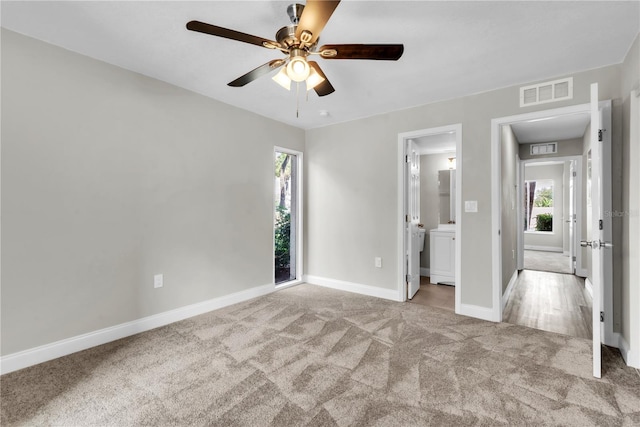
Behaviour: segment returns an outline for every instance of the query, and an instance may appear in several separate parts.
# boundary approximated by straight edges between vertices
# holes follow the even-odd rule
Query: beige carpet
[[[530,250],[524,250],[524,269],[541,271],[545,271],[566,274],[572,274],[571,263],[569,257],[559,252],[553,252]]]
[[[455,315],[448,311],[302,285],[7,375],[1,376],[1,425],[126,426],[130,425],[311,426],[534,425],[640,425],[640,374],[624,365],[618,353],[604,348],[605,373],[601,381],[591,377],[590,341],[507,324],[497,324]]]

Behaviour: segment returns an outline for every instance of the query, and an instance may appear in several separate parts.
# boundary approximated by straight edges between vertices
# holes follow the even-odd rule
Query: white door
[[[603,147],[601,130],[602,126],[602,116],[599,108],[598,91],[598,84],[591,84],[591,212],[591,237],[592,241],[581,244],[591,246],[592,260],[592,275],[591,279],[593,290],[592,326],[593,330],[593,376],[601,378],[601,355],[602,327],[601,312],[603,312],[603,300],[605,281],[605,250],[609,250],[612,246],[610,242],[605,242],[605,224],[609,224],[604,219],[604,200],[605,192],[610,192],[612,188],[606,188],[605,184],[610,185],[610,181],[603,178],[604,164]]]
[[[407,252],[406,256],[407,260],[407,298],[411,300],[420,287],[420,255],[418,226],[420,219],[420,158],[417,145],[412,139],[407,142],[407,211],[406,232]]]
[[[575,185],[576,175],[575,160],[570,161],[569,184],[569,215],[567,220],[569,232],[569,250],[571,269],[571,274],[576,274],[576,247],[575,243],[576,235],[575,231],[576,217],[575,206],[576,208],[576,202]]]

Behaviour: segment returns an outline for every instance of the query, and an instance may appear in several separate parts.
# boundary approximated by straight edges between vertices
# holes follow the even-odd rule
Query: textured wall
[[[273,256],[273,144],[300,150],[304,148],[304,132],[193,93],[5,30],[2,31],[2,355],[12,353],[272,282]],[[164,273],[164,288],[153,289],[153,274]]]
[[[518,155],[519,145],[510,125],[505,125],[500,128],[502,133],[501,142],[501,229],[502,253],[502,295],[508,286],[510,280],[517,268],[517,234],[518,230],[517,225],[517,177]]]
[[[461,303],[492,308],[492,251],[488,250],[491,240],[491,217],[496,213],[491,213],[491,119],[534,111],[580,104],[589,103],[589,84],[599,82],[601,99],[614,99],[614,122],[619,115],[620,65],[574,73],[574,96],[572,100],[523,108],[519,108],[519,86],[506,88],[307,131],[307,184],[306,258],[307,273],[316,276],[342,280],[396,290],[401,268],[397,263],[398,133],[413,131],[462,122],[462,182],[458,184],[463,200],[478,200],[478,213],[462,213],[461,223],[462,252]],[[385,260],[382,270],[374,267],[373,256],[383,256]],[[620,134],[613,128],[613,144],[620,146]]]

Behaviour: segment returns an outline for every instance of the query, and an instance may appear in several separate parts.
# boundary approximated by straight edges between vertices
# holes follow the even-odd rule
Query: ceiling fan
[[[397,60],[402,56],[404,49],[403,44],[330,44],[317,47],[319,36],[340,1],[314,0],[307,0],[306,5],[296,4],[289,5],[286,9],[292,23],[278,30],[275,41],[198,21],[189,21],[185,27],[189,30],[248,43],[270,49],[279,50],[287,56],[285,58],[275,59],[254,69],[227,84],[233,87],[241,87],[279,68],[279,72],[272,79],[290,91],[291,81],[300,82],[305,81],[308,90],[313,89],[320,96],[326,96],[336,91],[331,84],[317,62],[307,60],[310,56],[317,55],[325,59],[358,59],[381,60]]]

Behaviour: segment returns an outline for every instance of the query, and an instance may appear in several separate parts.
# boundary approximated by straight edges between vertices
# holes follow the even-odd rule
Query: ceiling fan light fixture
[[[326,80],[326,79],[317,72],[314,68],[310,68],[309,76],[306,80],[306,84],[307,90],[308,91],[315,88],[318,85]]]
[[[276,75],[272,77],[272,81],[273,80],[287,90],[290,90],[291,83],[291,79],[288,77],[287,73],[286,68],[282,68]]]
[[[304,51],[300,49],[293,49],[291,52],[290,61],[286,67],[287,74],[290,79],[296,82],[301,82],[307,79],[310,72],[310,68],[304,55]]]

